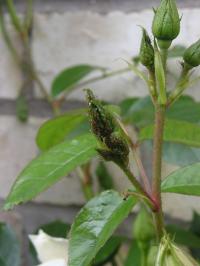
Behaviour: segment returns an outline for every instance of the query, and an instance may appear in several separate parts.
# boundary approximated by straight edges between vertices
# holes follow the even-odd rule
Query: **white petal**
[[[56,260],[52,260],[48,262],[38,265],[39,266],[67,266],[66,262],[64,261],[66,260],[60,259]]]
[[[59,238],[55,238],[48,235],[41,230],[40,230],[38,235],[30,235],[29,237],[35,248],[37,252],[38,256],[38,258],[42,263],[57,259],[62,259],[67,262],[68,258],[68,241],[67,239]]]

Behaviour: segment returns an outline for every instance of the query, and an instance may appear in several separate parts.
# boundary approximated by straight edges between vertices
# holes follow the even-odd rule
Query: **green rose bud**
[[[164,235],[163,239],[161,241],[158,252],[155,266],[181,266],[198,266],[199,264],[188,254],[180,248],[175,245],[170,239],[168,235]]]
[[[196,67],[200,65],[200,38],[196,43],[192,44],[189,48],[187,48],[184,54],[184,60],[187,65],[189,65],[190,68]]]
[[[154,20],[153,21],[152,30],[154,35],[158,40],[159,47],[162,49],[167,49],[170,47],[172,40],[174,40],[178,35],[180,31],[180,20],[178,11],[175,0],[162,0],[160,5],[156,11],[155,12]]]
[[[140,59],[141,63],[145,66],[150,70],[153,71],[154,69],[154,49],[151,43],[150,37],[148,36],[147,31],[143,28],[142,27],[143,34],[140,49]]]
[[[155,231],[151,216],[145,208],[143,207],[138,214],[135,220],[133,227],[133,235],[135,239],[139,242],[143,242],[143,243],[148,245],[148,241],[152,240],[155,236]]]

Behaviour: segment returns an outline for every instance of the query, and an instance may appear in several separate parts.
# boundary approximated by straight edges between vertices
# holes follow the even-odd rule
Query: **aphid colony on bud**
[[[109,111],[106,108],[99,100],[94,97],[93,92],[87,89],[87,99],[89,108],[89,112],[91,127],[92,131],[99,141],[101,146],[97,150],[104,159],[108,161],[113,161],[121,167],[127,167],[129,160],[129,147],[127,142],[123,134],[123,131],[120,126],[113,114]]]

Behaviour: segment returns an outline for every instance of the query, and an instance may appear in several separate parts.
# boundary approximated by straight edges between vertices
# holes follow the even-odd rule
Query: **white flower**
[[[67,265],[65,261],[66,260],[60,259],[56,259],[58,260],[52,260],[45,263],[43,263],[37,266],[66,266]]]
[[[38,258],[42,264],[38,265],[39,266],[67,266],[68,256],[68,241],[67,239],[59,238],[55,238],[48,235],[41,230],[40,230],[38,235],[30,235],[29,237],[35,248],[37,252]]]

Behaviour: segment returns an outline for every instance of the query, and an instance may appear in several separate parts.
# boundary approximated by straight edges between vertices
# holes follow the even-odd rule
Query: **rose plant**
[[[183,167],[170,174],[162,181],[162,167],[163,157],[166,147],[164,142],[172,144],[181,156],[179,148],[174,143],[191,147],[195,149],[200,147],[200,126],[191,114],[188,118],[185,114],[192,110],[186,107],[190,104],[198,110],[199,106],[189,98],[182,94],[200,79],[194,77],[194,69],[200,65],[200,48],[199,41],[187,48],[180,63],[181,71],[180,76],[172,90],[168,89],[167,62],[173,40],[179,35],[181,21],[175,0],[162,0],[159,7],[154,12],[154,17],[152,25],[153,40],[143,28],[139,59],[141,64],[145,67],[145,71],[133,62],[128,62],[128,69],[134,71],[147,85],[149,97],[143,100],[142,108],[135,98],[125,102],[118,107],[104,103],[96,98],[90,89],[86,89],[86,96],[88,108],[57,117],[45,123],[38,132],[37,143],[43,152],[26,166],[16,180],[5,203],[5,209],[9,209],[18,204],[29,201],[73,170],[78,168],[79,174],[83,181],[85,193],[89,201],[80,211],[73,222],[68,237],[70,241],[64,240],[51,238],[41,231],[38,236],[31,236],[32,241],[36,248],[41,265],[55,265],[80,266],[102,265],[108,261],[97,262],[98,253],[102,250],[111,238],[116,229],[132,211],[139,202],[141,207],[134,224],[133,233],[136,243],[130,253],[134,258],[129,265],[155,266],[187,266],[200,264],[188,252],[176,244],[176,232],[170,233],[165,223],[162,201],[162,193],[175,193],[187,195],[200,196],[200,166],[199,162]],[[131,187],[122,194],[112,189],[99,193],[95,197],[90,185],[90,177],[88,180],[88,163],[98,155],[103,161],[115,163],[130,181]],[[137,151],[146,140],[153,140],[152,157],[152,177],[148,175],[143,162]],[[55,96],[64,90],[63,83],[63,77],[73,75],[74,68],[62,73],[54,82],[53,91]],[[130,134],[127,125],[133,124],[137,132],[137,139]],[[88,128],[80,129],[80,124],[86,124],[87,113],[89,118],[91,133]],[[138,165],[139,176],[133,172],[131,166],[134,161]],[[135,249],[140,256],[138,264],[135,264]],[[147,105],[151,106],[146,113],[142,113]],[[179,103],[181,114],[175,111]],[[111,265],[117,265],[116,261],[112,258]],[[140,108],[139,120],[137,117]],[[49,248],[55,250],[49,252]],[[153,114],[153,118],[148,116]]]

